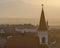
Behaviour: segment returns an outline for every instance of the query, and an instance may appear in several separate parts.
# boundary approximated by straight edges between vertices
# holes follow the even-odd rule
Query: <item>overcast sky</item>
[[[34,4],[38,4],[39,6],[40,3],[44,3],[45,4],[58,6],[60,4],[60,0],[0,0],[0,3],[5,3],[13,1],[16,2],[22,1],[28,3]]]
[[[50,19],[51,17],[56,18],[57,17],[57,18],[60,18],[60,0],[0,0],[0,17],[5,18],[5,17],[13,17],[13,18],[16,17],[19,18],[19,17],[22,17],[23,18],[23,17],[30,17],[33,16],[33,19],[35,17],[38,16],[39,13],[39,11],[41,12],[41,5],[43,3],[44,5],[45,14],[46,14],[46,16],[48,16]],[[34,6],[32,7],[32,5]],[[34,12],[33,14],[32,12]],[[37,17],[38,19],[39,17]],[[24,7],[25,7],[25,10]],[[35,8],[33,9],[33,8]],[[31,4],[31,5],[30,5]],[[39,9],[40,8],[40,9]],[[33,11],[32,10],[33,10]],[[34,10],[35,10],[35,11]]]
[[[54,18],[57,22],[57,19],[60,23],[59,19],[60,21],[60,0],[0,0],[0,18],[40,18],[41,10],[42,7],[41,6],[42,2],[44,4],[44,8],[45,16],[48,20],[53,20]]]

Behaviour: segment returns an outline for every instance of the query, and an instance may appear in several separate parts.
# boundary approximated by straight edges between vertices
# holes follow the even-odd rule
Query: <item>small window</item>
[[[45,43],[45,37],[42,38],[42,43]]]

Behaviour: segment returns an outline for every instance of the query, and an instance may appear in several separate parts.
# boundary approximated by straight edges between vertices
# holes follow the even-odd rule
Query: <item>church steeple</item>
[[[41,16],[39,24],[38,30],[42,31],[46,31],[47,29],[45,18],[43,7],[43,3],[42,5],[42,9]]]
[[[48,31],[47,24],[45,20],[45,17],[43,7],[43,3],[42,5],[42,9],[41,16],[38,29],[38,33],[40,44],[44,45],[42,44],[48,44]]]

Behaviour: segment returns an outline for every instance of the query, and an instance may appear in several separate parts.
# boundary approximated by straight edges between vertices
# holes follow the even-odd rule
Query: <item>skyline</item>
[[[30,24],[35,25],[39,25],[39,21],[41,21],[37,18],[2,18],[4,19],[0,18],[0,24]],[[58,20],[52,19],[54,20],[48,20],[48,25],[51,26],[60,26],[60,21]],[[47,21],[47,20],[46,19],[46,21]]]

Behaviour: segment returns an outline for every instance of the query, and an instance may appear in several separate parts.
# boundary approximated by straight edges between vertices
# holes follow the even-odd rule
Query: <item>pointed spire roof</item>
[[[47,22],[47,28],[49,28],[48,21]]]
[[[46,22],[47,24],[48,27],[48,21]]]
[[[46,31],[47,29],[45,18],[43,7],[43,3],[42,5],[42,9],[40,21],[39,25],[38,30],[42,31]]]

